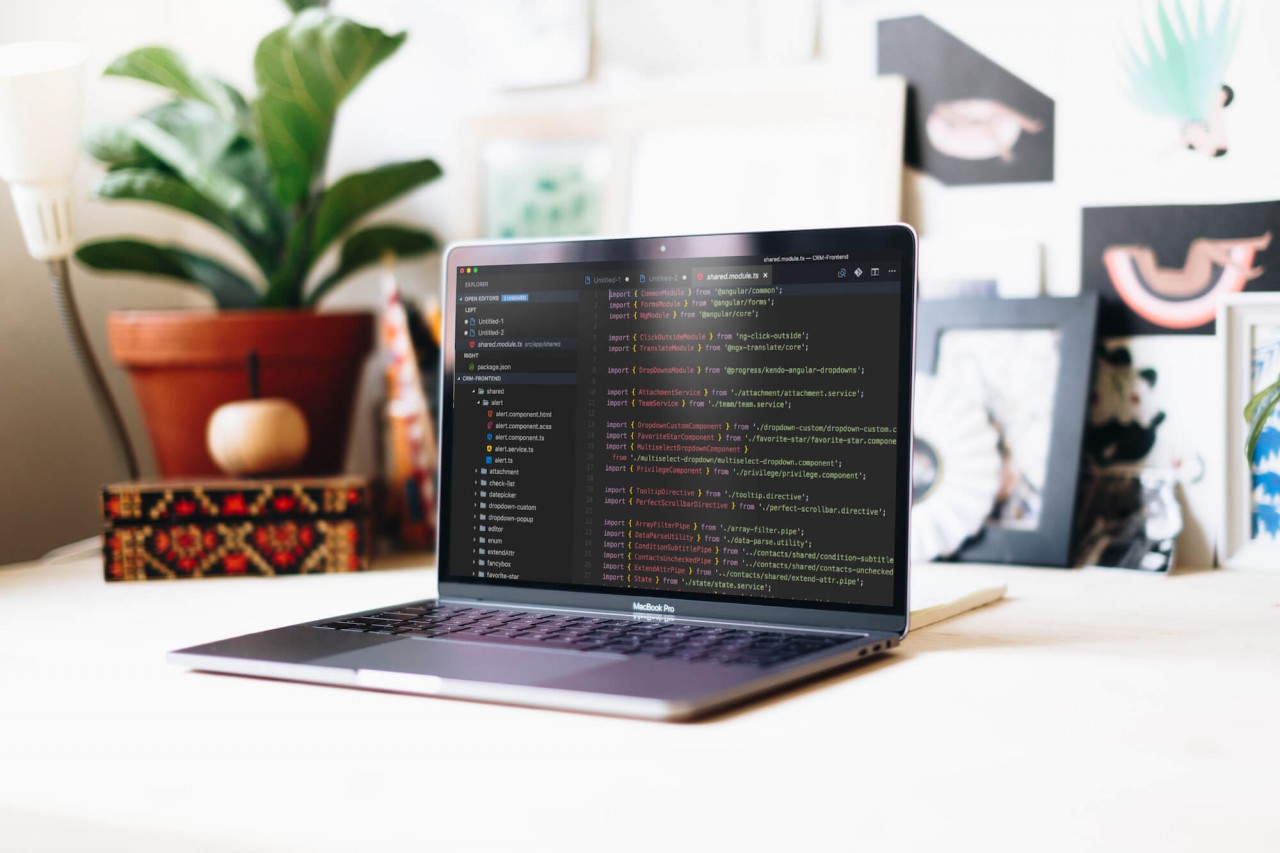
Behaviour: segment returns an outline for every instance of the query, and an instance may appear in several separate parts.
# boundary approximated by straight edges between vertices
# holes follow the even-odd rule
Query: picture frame
[[[1081,450],[1092,376],[1098,301],[1095,294],[1074,297],[1003,300],[943,300],[919,303],[917,370],[953,384],[973,384],[999,434],[1001,490],[989,516],[952,557],[961,561],[1024,564],[1058,567],[1071,567],[1073,524],[1082,463]],[[944,471],[948,460],[941,459],[938,467]]]
[[[494,113],[470,115],[463,122],[460,137],[460,157],[455,203],[464,237],[485,239],[571,237],[622,232],[624,222],[626,189],[625,165],[618,160],[625,147],[609,105],[603,103],[569,109],[539,96],[518,99],[519,107]],[[525,227],[507,227],[516,217],[515,205],[531,209]],[[506,209],[494,209],[498,199]]]
[[[1280,293],[1239,293],[1224,297],[1218,305],[1217,325],[1222,376],[1220,402],[1224,426],[1223,454],[1219,461],[1224,491],[1218,541],[1218,564],[1224,568],[1277,569],[1280,565],[1280,534],[1274,521],[1275,507],[1280,506],[1280,495],[1271,487],[1274,459],[1268,458],[1267,449],[1276,449],[1272,442],[1280,433],[1270,425],[1280,426],[1280,417],[1273,412],[1252,460],[1244,459],[1249,428],[1242,412],[1254,394],[1280,376]]]

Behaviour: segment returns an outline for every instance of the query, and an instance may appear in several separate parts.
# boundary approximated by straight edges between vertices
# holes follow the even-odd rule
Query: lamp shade
[[[50,260],[68,257],[73,248],[70,206],[74,174],[79,157],[86,49],[78,43],[49,41],[0,45],[0,178],[9,183],[28,250],[37,260]]]

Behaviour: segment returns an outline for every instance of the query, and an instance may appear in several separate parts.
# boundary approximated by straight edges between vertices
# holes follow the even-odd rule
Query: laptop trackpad
[[[310,665],[344,667],[363,671],[371,670],[433,676],[437,678],[528,685],[535,685],[616,663],[619,657],[502,646],[493,646],[463,642],[406,640],[341,653],[306,662]]]

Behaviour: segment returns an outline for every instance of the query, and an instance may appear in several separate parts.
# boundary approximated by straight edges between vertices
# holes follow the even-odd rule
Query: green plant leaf
[[[242,276],[210,258],[190,252],[175,246],[159,246],[141,241],[126,239],[87,242],[77,249],[76,256],[80,262],[96,270],[108,272],[128,272],[167,277],[198,286],[210,294],[221,309],[257,307],[261,301],[258,291]]]
[[[254,235],[266,238],[272,234],[277,216],[227,163],[227,159],[251,144],[241,136],[235,124],[221,117],[210,106],[192,101],[176,101],[155,108],[128,123],[125,127],[130,136],[206,198],[224,209]]]
[[[192,68],[181,55],[166,47],[153,46],[136,49],[118,58],[105,69],[104,75],[127,77],[155,84],[171,90],[179,97],[204,102],[216,110],[225,119],[241,122],[247,117],[247,105],[243,96],[228,84],[213,76]]]
[[[315,305],[341,281],[359,269],[379,261],[388,253],[397,257],[411,257],[439,248],[438,240],[431,234],[421,230],[389,225],[380,225],[361,230],[346,240],[342,247],[338,267],[315,286],[306,298],[306,305]]]
[[[440,176],[443,170],[432,159],[386,165],[367,172],[349,175],[339,180],[323,193],[315,213],[311,242],[312,258],[317,257],[336,239],[364,216],[392,200]]]
[[[1246,442],[1245,451],[1247,463],[1252,465],[1256,445],[1263,430],[1280,400],[1280,379],[1254,396],[1247,404],[1244,411],[1244,416],[1249,426],[1249,432]]]
[[[405,39],[404,33],[389,35],[378,29],[366,27],[316,8],[302,10],[289,24],[267,35],[260,43],[253,61],[259,96],[253,105],[267,158],[276,176],[275,193],[282,204],[297,207],[309,197],[313,181],[322,175],[336,111],[342,101],[374,67],[391,55]]]
[[[1252,422],[1266,399],[1274,389],[1280,386],[1280,379],[1275,383],[1268,386],[1253,396],[1247,403],[1243,413],[1246,420]]]
[[[143,167],[119,169],[105,174],[94,188],[94,194],[99,198],[145,201],[164,205],[191,214],[208,222],[234,236],[238,236],[236,224],[221,208],[208,201],[188,184],[169,173]]]
[[[364,173],[346,176],[324,192],[316,206],[296,223],[289,235],[284,252],[284,260],[274,276],[268,289],[268,305],[295,306],[302,303],[302,290],[313,266],[327,248],[361,218],[394,198],[440,175],[442,171],[434,161],[422,160],[389,165]]]
[[[309,8],[323,8],[327,7],[329,0],[283,0],[295,14]]]
[[[184,181],[170,173],[143,167],[116,169],[105,174],[94,188],[95,195],[102,198],[157,203],[196,216],[230,235],[243,245],[260,267],[270,263],[266,248],[241,228],[238,222],[221,208],[208,200]]]
[[[256,206],[266,216],[268,227],[265,241],[274,247],[274,252],[278,255],[294,222],[293,214],[277,202],[274,192],[274,181],[264,153],[260,146],[243,137],[231,144],[217,165],[221,171],[244,186],[250,193]]]
[[[110,168],[126,168],[142,166],[168,170],[166,166],[135,139],[124,125],[104,125],[92,129],[85,136],[84,143],[86,151],[97,160],[105,164]]]

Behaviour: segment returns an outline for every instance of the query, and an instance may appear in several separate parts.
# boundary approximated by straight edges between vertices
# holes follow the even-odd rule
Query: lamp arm
[[[80,321],[79,314],[70,284],[70,270],[66,257],[50,259],[47,264],[57,309],[63,328],[84,371],[88,377],[91,391],[99,408],[106,417],[122,456],[130,480],[138,480],[139,468],[133,448],[119,411],[114,402]]]

